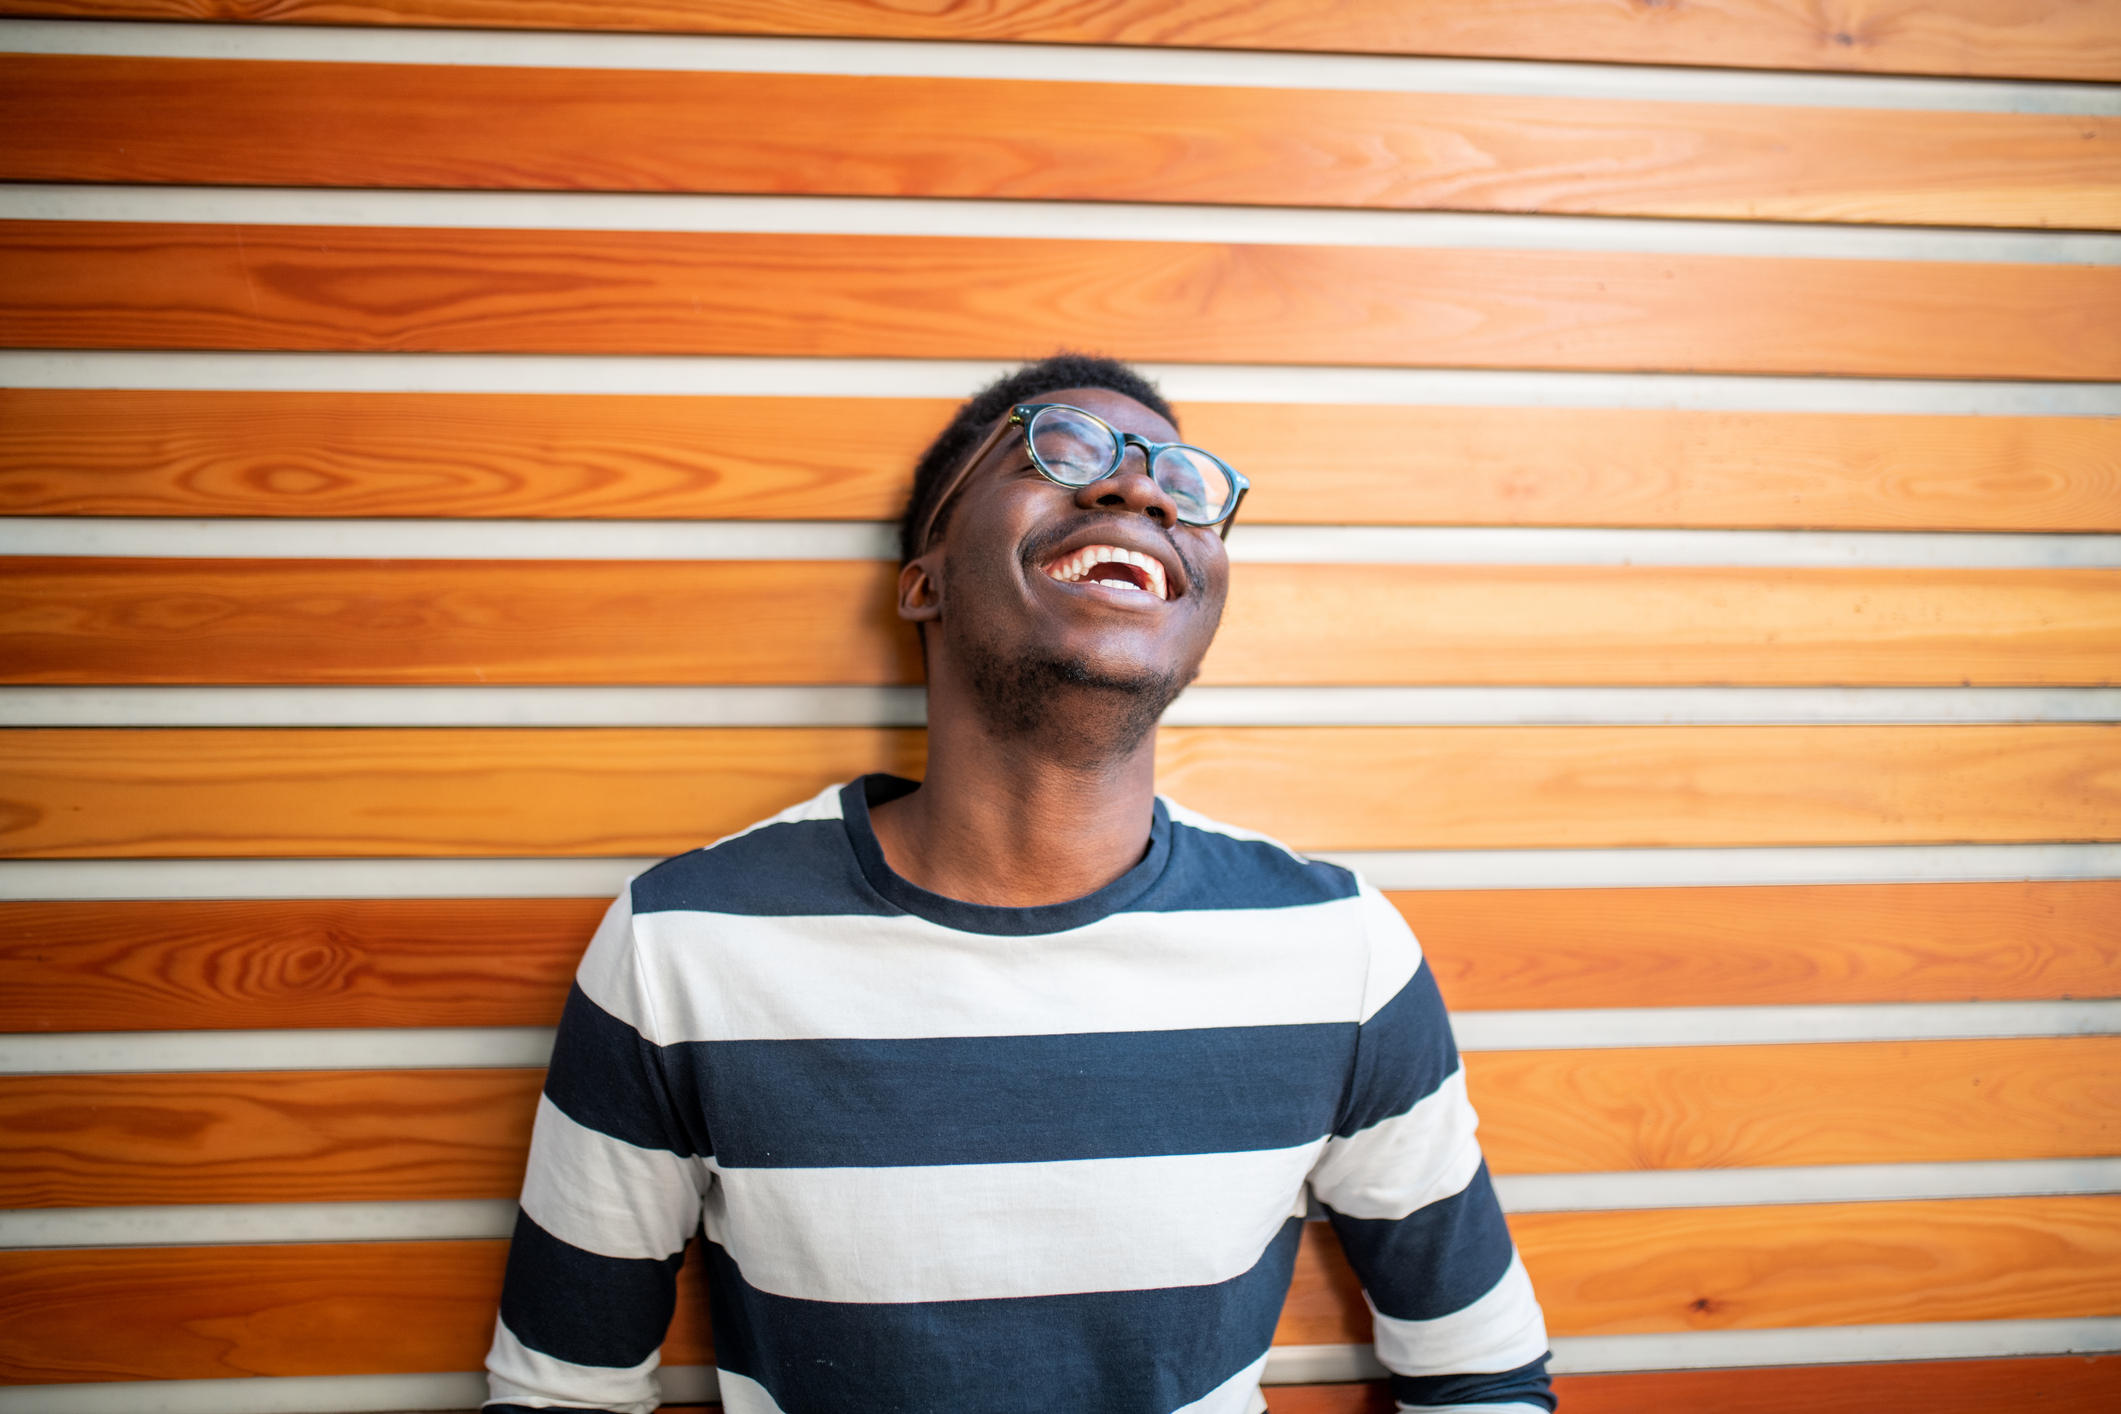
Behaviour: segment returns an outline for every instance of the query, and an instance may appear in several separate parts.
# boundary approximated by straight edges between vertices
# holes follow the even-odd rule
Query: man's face
[[[1059,698],[1071,687],[1130,696],[1143,729],[1195,674],[1217,628],[1227,589],[1228,564],[1216,530],[1179,524],[1170,496],[1149,479],[1141,450],[1132,447],[1115,475],[1080,489],[1056,485],[1031,466],[1021,433],[1013,429],[970,472],[935,546],[916,561],[941,587],[930,652],[942,651],[983,698],[999,692],[1000,725],[1030,729],[1045,722],[1043,695]],[[1171,424],[1131,398],[1102,389],[1074,389],[1034,398],[1083,408],[1115,427],[1162,443],[1179,439]]]

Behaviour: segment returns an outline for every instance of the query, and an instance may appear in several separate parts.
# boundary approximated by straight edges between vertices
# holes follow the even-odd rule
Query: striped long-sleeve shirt
[[[731,1414],[1095,1410],[1102,1414],[1257,1414],[1260,1380],[1310,1198],[1328,1214],[1375,1310],[1376,1346],[1404,1409],[1550,1410],[1543,1320],[1489,1184],[1446,1015],[1415,940],[1391,904],[1349,872],[1158,801],[1148,853],[1118,881],[1082,899],[1024,910],[974,905],[928,893],[889,870],[867,810],[913,785],[873,775],[640,875],[612,908],[587,951],[566,1009],[540,1108],[492,1353],[489,1406],[653,1409],[657,1360],[687,1242],[701,1232],[722,1396]]]

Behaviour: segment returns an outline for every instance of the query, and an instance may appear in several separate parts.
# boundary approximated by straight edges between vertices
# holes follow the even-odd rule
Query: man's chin
[[[966,659],[967,676],[984,722],[998,736],[1012,737],[1042,736],[1059,747],[1081,734],[1098,743],[1099,754],[1128,754],[1141,742],[1190,679],[1190,673],[1125,664],[1102,663],[1085,656],[1032,654],[1007,657],[976,649]]]

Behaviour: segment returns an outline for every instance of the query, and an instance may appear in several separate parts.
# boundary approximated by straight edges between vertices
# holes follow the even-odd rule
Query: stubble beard
[[[1192,676],[1175,670],[1122,675],[1099,671],[1084,659],[1032,653],[1010,656],[988,642],[960,640],[952,644],[952,656],[962,663],[983,722],[995,738],[1013,742],[1037,741],[1081,765],[1092,766],[1130,756],[1155,728],[1164,712]]]

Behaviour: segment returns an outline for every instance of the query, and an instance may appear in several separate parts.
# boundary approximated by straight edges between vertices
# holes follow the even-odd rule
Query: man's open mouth
[[[1097,584],[1109,589],[1145,593],[1164,601],[1169,597],[1165,567],[1151,556],[1109,545],[1090,545],[1072,552],[1049,563],[1043,572],[1059,582]]]

